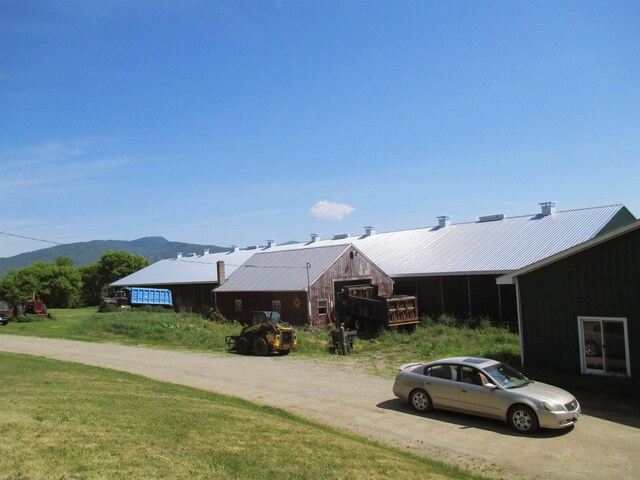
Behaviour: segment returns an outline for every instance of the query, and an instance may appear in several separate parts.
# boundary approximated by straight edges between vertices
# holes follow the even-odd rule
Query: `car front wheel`
[[[413,391],[410,395],[409,400],[409,404],[411,408],[418,412],[428,412],[433,409],[433,405],[430,397],[428,393],[423,390],[419,389]]]
[[[509,410],[508,421],[511,428],[518,432],[527,434],[535,432],[539,428],[539,423],[535,412],[529,407],[525,405],[515,405]]]

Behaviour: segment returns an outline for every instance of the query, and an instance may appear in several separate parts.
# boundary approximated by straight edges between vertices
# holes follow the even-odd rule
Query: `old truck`
[[[154,306],[173,307],[172,295],[171,291],[167,289],[145,288],[139,287],[126,287],[116,292],[114,296],[101,298],[100,309],[105,309],[111,305],[120,308],[126,308],[136,306],[142,306],[147,305]]]
[[[6,301],[0,300],[0,323],[3,325],[7,325],[8,323],[12,318],[13,314],[12,310],[10,306]]]
[[[389,297],[379,296],[377,285],[353,285],[343,287],[338,293],[337,308],[339,321],[351,329],[355,329],[362,335],[368,336],[375,335],[381,328],[400,328],[410,332],[415,330],[416,325],[420,323],[417,297],[406,295],[396,295]]]
[[[259,356],[269,355],[271,353],[276,353],[280,355],[286,355],[297,348],[297,334],[294,328],[288,323],[281,321],[280,313],[273,311],[256,311],[252,313],[250,322],[241,331],[239,335],[229,336],[225,338],[225,346],[226,350],[243,354],[248,354],[252,353]]]

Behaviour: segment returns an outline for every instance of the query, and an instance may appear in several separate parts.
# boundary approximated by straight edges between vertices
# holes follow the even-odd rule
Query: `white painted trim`
[[[625,353],[626,369],[626,376],[631,377],[631,368],[627,317],[611,317],[589,316],[578,316],[578,328],[580,347],[580,361],[581,373],[586,374],[609,376],[615,376],[615,374],[608,373],[606,370],[606,363],[605,361],[603,370],[587,369],[585,360],[586,356],[584,350],[585,343],[583,321],[600,322],[601,332],[604,332],[603,322],[615,322],[623,324]]]
[[[521,306],[520,291],[518,277],[515,278],[516,294],[517,312],[518,322],[519,338],[521,354],[521,366],[524,367],[525,365],[524,347],[523,336],[523,326]]]

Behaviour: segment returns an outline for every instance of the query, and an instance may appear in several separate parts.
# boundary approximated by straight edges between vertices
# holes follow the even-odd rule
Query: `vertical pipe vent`
[[[541,214],[545,216],[552,215],[556,213],[556,203],[552,201],[548,201],[550,202],[545,202],[539,203],[539,204],[541,208]]]
[[[309,236],[311,236],[311,243],[314,243],[318,241],[320,237],[320,234],[317,233],[313,233]]]
[[[366,226],[364,227],[365,231],[365,236],[368,237],[376,233],[376,227],[374,226]]]
[[[438,218],[437,216],[439,228],[440,227],[445,227],[450,225],[451,223],[451,217],[447,216],[439,216]]]

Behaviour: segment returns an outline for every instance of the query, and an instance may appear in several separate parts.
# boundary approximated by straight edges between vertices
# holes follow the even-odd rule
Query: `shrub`
[[[438,315],[436,319],[436,323],[442,325],[450,327],[454,327],[457,326],[457,321],[454,315],[450,314],[440,314],[442,315]]]

